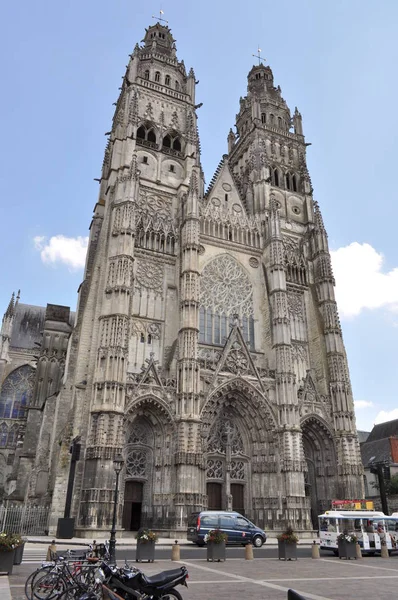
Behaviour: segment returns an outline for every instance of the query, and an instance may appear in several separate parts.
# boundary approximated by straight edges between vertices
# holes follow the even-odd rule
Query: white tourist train
[[[347,532],[350,534],[355,535],[361,548],[362,553],[371,554],[380,553],[383,541],[385,541],[388,551],[391,552],[398,549],[398,513],[394,513],[390,516],[378,511],[366,510],[339,510],[333,509],[327,511],[318,517],[319,523],[319,529],[320,545],[321,549],[332,550],[336,556],[338,553],[338,536],[342,533]]]

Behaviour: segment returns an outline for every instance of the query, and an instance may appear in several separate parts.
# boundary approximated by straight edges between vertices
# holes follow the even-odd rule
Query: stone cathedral
[[[190,512],[206,509],[238,510],[259,525],[275,531],[290,523],[298,530],[312,529],[316,515],[330,506],[331,498],[363,498],[363,478],[348,366],[334,293],[334,284],[327,235],[306,165],[306,148],[301,115],[296,108],[292,116],[269,67],[259,63],[249,71],[246,96],[240,97],[235,129],[227,135],[228,154],[224,154],[206,191],[201,165],[194,72],[177,59],[175,41],[168,26],[158,23],[147,28],[142,45],[135,45],[124,77],[104,155],[99,194],[92,221],[84,277],[79,290],[76,316],[63,306],[29,307],[12,298],[3,320],[0,353],[0,454],[5,476],[2,482],[3,496],[11,502],[50,506],[52,528],[63,515],[73,439],[80,438],[81,452],[74,480],[72,514],[76,519],[76,535],[91,537],[110,530],[115,482],[113,459],[120,453],[124,459],[118,509],[118,526],[129,532],[144,526],[166,531],[185,529]]]

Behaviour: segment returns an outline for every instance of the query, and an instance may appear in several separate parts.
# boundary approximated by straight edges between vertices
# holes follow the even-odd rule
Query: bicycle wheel
[[[33,599],[40,600],[50,600],[60,595],[64,591],[67,586],[65,580],[61,577],[59,573],[54,573],[50,572],[35,580],[32,589],[33,595]]]
[[[84,598],[84,600],[95,600],[100,597],[93,595],[85,590],[80,586],[72,586],[64,590],[61,595],[57,597],[57,600],[79,600]]]
[[[46,567],[42,567],[32,572],[28,577],[25,583],[25,594],[28,600],[33,600],[33,586],[38,577],[40,577],[49,572],[53,567],[52,565]]]

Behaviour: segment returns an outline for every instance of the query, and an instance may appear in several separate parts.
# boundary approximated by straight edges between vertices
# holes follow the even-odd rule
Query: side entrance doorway
[[[126,481],[125,487],[122,526],[126,531],[137,531],[141,526],[142,500],[143,498],[143,483],[136,481]]]
[[[245,514],[244,507],[244,485],[240,484],[231,483],[232,506],[232,510],[238,512],[243,515]]]

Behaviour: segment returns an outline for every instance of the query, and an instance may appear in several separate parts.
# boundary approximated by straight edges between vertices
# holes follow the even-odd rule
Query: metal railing
[[[50,508],[38,506],[28,506],[23,505],[19,506],[0,506],[0,531],[5,531],[11,533],[17,533],[23,535],[46,535],[48,531]]]

